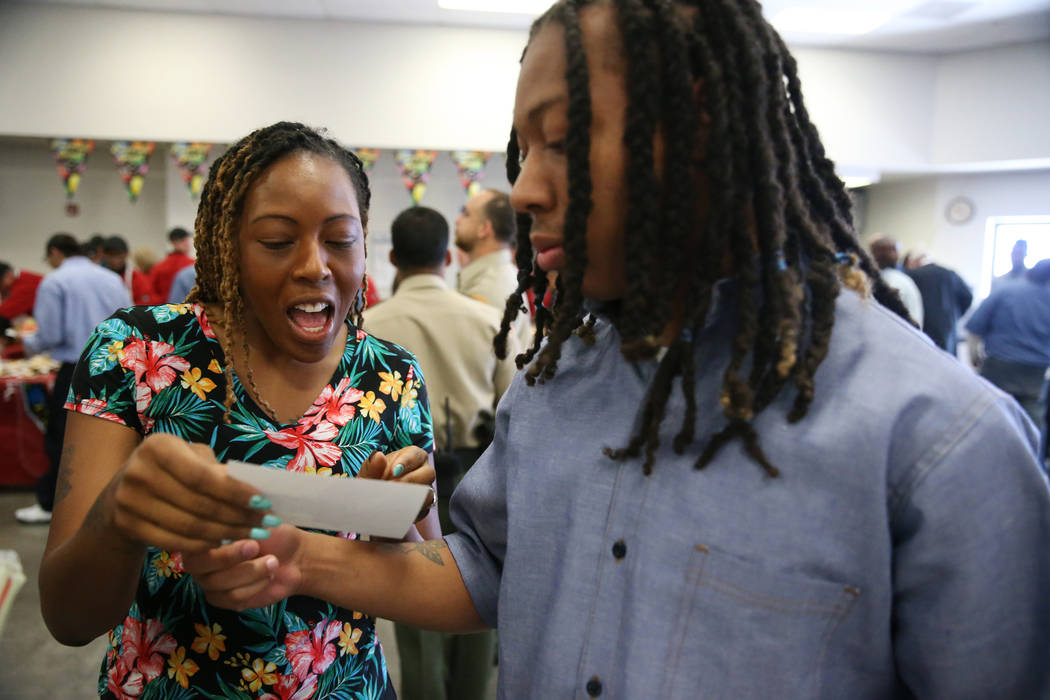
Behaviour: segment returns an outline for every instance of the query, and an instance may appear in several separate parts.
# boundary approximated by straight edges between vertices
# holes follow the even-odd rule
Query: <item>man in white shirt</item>
[[[514,261],[512,248],[516,232],[516,219],[507,194],[498,190],[486,189],[471,197],[463,208],[455,223],[455,245],[469,260],[459,273],[457,290],[495,308],[502,314],[508,298],[517,288],[517,267]],[[533,327],[528,313],[517,316],[514,326],[514,334],[523,349],[531,346]]]
[[[901,299],[915,323],[921,328],[923,324],[924,316],[922,296],[918,288],[911,278],[898,268],[899,252],[899,243],[890,237],[878,236],[868,244],[872,255],[880,269],[883,281],[892,288],[898,291]]]
[[[426,207],[414,207],[401,213],[392,223],[390,262],[398,269],[393,297],[363,312],[364,331],[407,348],[417,357],[428,385],[436,448],[435,463],[438,473],[438,507],[444,533],[455,531],[448,517],[449,498],[462,473],[473,464],[490,438],[479,441],[479,426],[484,434],[485,414],[491,419],[497,401],[509,385],[515,371],[514,358],[519,351],[514,335],[509,337],[507,359],[497,360],[491,343],[501,324],[500,311],[448,288],[444,277],[452,257],[448,245],[448,223],[440,213]],[[487,696],[495,647],[495,632],[490,630],[468,635],[450,635],[396,624],[402,672],[402,697],[406,700],[480,700]]]

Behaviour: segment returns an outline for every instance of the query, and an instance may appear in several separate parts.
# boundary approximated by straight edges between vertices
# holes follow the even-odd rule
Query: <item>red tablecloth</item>
[[[49,391],[54,381],[54,373],[40,377],[22,378],[0,377],[0,486],[32,485],[48,470],[48,462],[43,443],[43,425],[30,407],[26,389],[31,386],[42,386]]]

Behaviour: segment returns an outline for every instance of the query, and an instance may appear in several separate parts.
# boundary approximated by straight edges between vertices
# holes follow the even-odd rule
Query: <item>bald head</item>
[[[892,268],[897,266],[899,255],[897,240],[883,236],[875,239],[869,245],[871,253],[877,264],[880,269]]]

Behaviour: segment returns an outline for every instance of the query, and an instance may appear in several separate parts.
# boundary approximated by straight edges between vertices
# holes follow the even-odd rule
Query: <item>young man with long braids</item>
[[[194,551],[253,548],[279,521],[256,490],[229,477],[219,461],[242,460],[272,468],[431,483],[432,436],[425,388],[417,362],[407,351],[360,331],[370,191],[360,160],[333,140],[301,124],[282,122],[256,131],[233,145],[213,166],[203,190],[195,228],[199,247],[196,286],[187,303],[124,308],[97,326],[76,367],[65,408],[70,410],[53,521],[40,572],[41,605],[48,628],[64,644],[82,644],[110,631],[97,692],[104,698],[394,698],[372,617],[304,596],[288,596],[268,608],[235,612],[208,605],[197,582]],[[436,512],[418,524],[421,534],[437,538]],[[353,535],[328,532],[318,536],[336,539]]]
[[[540,339],[519,359],[524,367],[499,405],[494,443],[458,487],[451,504],[457,534],[417,547],[329,541],[279,527],[253,559],[234,551],[205,553],[197,564],[212,602],[233,607],[261,604],[297,591],[417,625],[450,630],[499,625],[502,698],[1035,698],[1050,694],[1050,492],[1033,454],[1034,430],[1013,401],[934,348],[915,330],[851,230],[848,198],[805,110],[794,61],[752,0],[560,2],[537,21],[522,59],[508,158],[513,205],[521,214],[517,252],[521,286],[544,298],[547,271],[558,271],[555,302],[537,313]],[[511,300],[503,336],[517,304]]]

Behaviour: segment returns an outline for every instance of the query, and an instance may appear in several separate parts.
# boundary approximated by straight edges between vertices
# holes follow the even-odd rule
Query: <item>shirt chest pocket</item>
[[[728,698],[813,697],[819,686],[821,668],[829,640],[838,624],[846,617],[861,591],[841,583],[768,571],[711,546],[699,544],[691,554],[670,642],[661,698]]]

